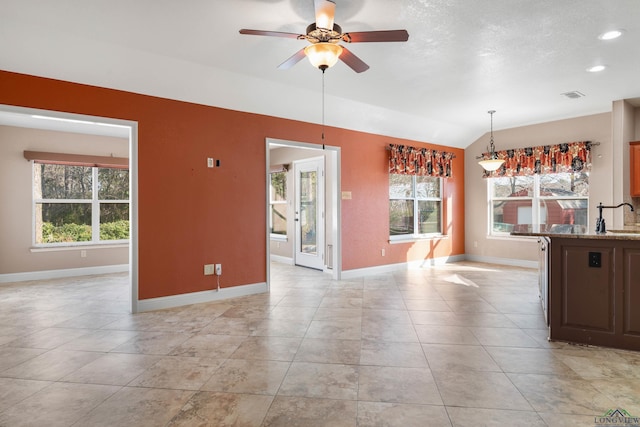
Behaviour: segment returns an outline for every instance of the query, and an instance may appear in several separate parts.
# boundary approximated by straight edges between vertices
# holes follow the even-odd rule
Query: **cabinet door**
[[[640,248],[625,248],[623,252],[623,266],[622,271],[623,277],[624,299],[622,310],[623,310],[623,330],[622,332],[625,337],[634,337],[636,341],[640,338],[640,310],[637,309],[640,307]]]
[[[562,325],[584,331],[615,333],[614,315],[615,301],[614,274],[614,253],[613,248],[588,246],[568,245],[562,248],[561,284],[562,294]],[[594,267],[589,265],[589,259],[596,253],[600,260],[600,266]]]
[[[635,142],[630,142],[630,192],[632,197],[640,197],[640,140]]]
[[[557,340],[615,347],[617,339],[616,330],[616,306],[621,303],[615,287],[615,255],[614,246],[611,241],[591,239],[582,239],[556,238],[554,235],[551,239],[551,251],[550,318],[550,339]]]

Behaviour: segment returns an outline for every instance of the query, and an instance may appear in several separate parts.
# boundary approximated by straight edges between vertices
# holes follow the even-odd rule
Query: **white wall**
[[[23,156],[24,150],[121,157],[128,157],[129,143],[127,139],[5,126],[0,127],[0,275],[4,274],[129,264],[127,244],[109,248],[94,246],[70,249],[46,250],[37,250],[32,247],[32,166]],[[86,250],[86,257],[80,257],[80,250]]]

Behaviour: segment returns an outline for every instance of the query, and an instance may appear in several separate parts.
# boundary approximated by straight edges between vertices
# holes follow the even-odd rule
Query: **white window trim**
[[[29,249],[31,253],[50,252],[64,251],[79,250],[108,249],[121,248],[128,248],[129,246],[128,241],[119,240],[117,241],[112,241],[116,243],[91,244],[90,242],[82,242],[81,241],[82,245],[65,246],[41,247],[33,247]]]
[[[281,171],[269,172],[269,219],[268,217],[269,224],[269,230],[273,230],[273,221],[272,206],[278,204],[288,205],[288,200],[281,200],[277,201],[273,200],[272,188],[271,181],[271,176],[276,173],[285,173],[285,186],[288,179],[287,170],[285,169]],[[286,234],[270,233],[270,240],[277,241],[288,241],[288,235]],[[285,191],[285,199],[287,195]],[[285,228],[285,233],[287,231]]]
[[[287,235],[270,233],[270,240],[275,241],[287,242],[288,240],[288,239]]]
[[[32,252],[42,249],[56,249],[82,247],[92,246],[96,247],[120,245],[128,245],[131,239],[108,240],[100,241],[100,204],[105,203],[126,203],[130,205],[130,200],[99,200],[98,197],[98,171],[101,167],[92,166],[92,199],[41,199],[35,198],[34,193],[35,182],[34,179],[34,168],[37,162],[31,161],[32,165],[31,179],[32,179],[31,191],[32,201]],[[91,204],[92,222],[92,241],[74,242],[46,243],[36,243],[36,205],[39,203],[79,203]]]
[[[431,234],[422,234],[408,235],[390,236],[389,243],[392,244],[396,244],[416,242],[428,240],[444,240],[449,239],[449,235],[433,233]],[[391,239],[395,236],[396,238]]]

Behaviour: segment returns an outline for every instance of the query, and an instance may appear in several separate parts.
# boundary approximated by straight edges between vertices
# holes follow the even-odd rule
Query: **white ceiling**
[[[410,35],[407,43],[353,43],[347,48],[372,67],[359,75],[341,62],[325,74],[325,121],[327,125],[465,148],[489,130],[489,109],[495,109],[494,130],[610,111],[613,100],[640,98],[640,0],[336,0],[336,21],[344,31],[407,29]],[[313,0],[55,0],[0,0],[0,69],[8,70],[315,123],[322,122],[322,74],[305,60],[288,70],[276,70],[277,66],[307,43],[292,39],[239,35],[240,28],[304,33],[306,26],[314,20]],[[598,40],[598,35],[610,29],[625,29],[623,37],[610,41]],[[577,90],[586,96],[570,100],[560,94]],[[586,68],[599,64],[608,65],[604,72],[588,73]]]

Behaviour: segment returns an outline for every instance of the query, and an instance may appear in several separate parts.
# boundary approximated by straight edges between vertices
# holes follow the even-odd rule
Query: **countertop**
[[[587,230],[585,226],[579,225],[556,224],[552,225],[542,225],[536,229],[531,225],[516,225],[510,235],[519,236],[537,236],[556,237],[580,239],[622,240],[636,240],[640,241],[640,227],[634,226],[630,226],[619,229],[610,230],[603,234],[599,234],[592,230]]]

